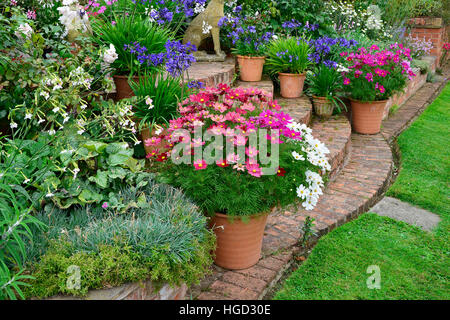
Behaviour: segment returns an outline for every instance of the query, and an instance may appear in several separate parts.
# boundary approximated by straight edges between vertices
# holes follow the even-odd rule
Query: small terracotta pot
[[[226,215],[217,213],[210,221],[210,227],[213,228],[217,238],[217,245],[215,253],[215,264],[221,267],[233,270],[245,269],[254,265],[259,261],[261,254],[262,242],[268,214],[257,215],[249,217],[249,221],[243,222],[238,216],[232,220]]]
[[[333,114],[334,108],[334,104],[329,100],[325,97],[321,97],[313,96],[313,100],[314,110],[316,114],[320,117],[327,119],[328,118]]]
[[[302,95],[305,78],[305,74],[297,74],[283,73],[279,73],[280,89],[282,97],[287,98],[297,98]]]
[[[145,144],[145,140],[149,139],[154,136],[156,136],[156,133],[155,133],[157,129],[154,126],[150,132],[150,128],[146,127],[144,127],[141,131],[141,137],[144,148],[146,152],[146,154],[152,153],[153,151],[157,150],[160,152],[167,149],[169,143],[168,141],[163,139],[159,144],[146,146]],[[164,128],[161,134],[165,134],[167,133],[165,129]]]
[[[240,76],[240,80],[250,82],[261,81],[263,69],[263,66],[265,62],[265,57],[254,57],[237,55],[238,65],[239,63]]]
[[[113,75],[113,79],[116,87],[116,92],[115,101],[118,101],[125,98],[129,98],[135,95],[133,91],[128,83],[128,76],[117,75]],[[140,78],[139,76],[134,76],[132,77],[133,81],[138,82]]]
[[[365,102],[358,101],[350,98],[351,103],[352,115],[352,126],[354,131],[358,133],[365,134],[375,134],[380,132],[381,125],[383,114],[386,104],[388,100]]]

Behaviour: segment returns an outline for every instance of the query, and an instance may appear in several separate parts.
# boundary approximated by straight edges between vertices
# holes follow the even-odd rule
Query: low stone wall
[[[383,120],[387,118],[389,114],[390,109],[395,105],[400,106],[404,103],[418,90],[426,83],[427,73],[421,74],[419,69],[412,69],[416,75],[412,80],[410,80],[408,84],[403,93],[397,94],[390,98],[387,103],[383,115]]]
[[[185,284],[178,287],[172,287],[168,284],[163,285],[158,291],[155,285],[152,281],[141,281],[143,282],[127,283],[117,287],[93,290],[90,290],[86,296],[81,297],[66,295],[58,295],[45,299],[48,300],[184,300],[186,295],[187,287]]]

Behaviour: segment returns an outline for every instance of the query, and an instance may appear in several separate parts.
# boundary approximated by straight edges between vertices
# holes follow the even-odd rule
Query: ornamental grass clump
[[[221,83],[217,88],[207,88],[183,101],[179,107],[180,117],[171,121],[164,132],[145,141],[147,145],[159,145],[161,141],[167,141],[166,147],[147,154],[153,165],[159,172],[159,179],[180,188],[199,205],[206,214],[224,213],[231,216],[249,216],[270,210],[273,206],[291,203],[300,197],[303,207],[309,210],[313,208],[321,195],[324,184],[321,174],[330,169],[325,155],[330,152],[325,145],[311,135],[311,130],[302,124],[296,123],[292,117],[281,111],[278,103],[268,94],[256,88],[231,88]]]
[[[150,180],[145,187],[121,189],[116,196],[124,199],[128,206],[126,211],[119,213],[112,209],[107,202],[99,205],[73,209],[69,213],[55,208],[38,213],[35,219],[48,226],[44,232],[32,227],[33,234],[32,241],[27,241],[27,270],[35,279],[28,282],[32,287],[27,287],[26,296],[43,298],[57,294],[85,295],[89,289],[99,289],[110,286],[116,286],[124,283],[149,279],[153,281],[164,282],[174,285],[195,283],[207,273],[212,260],[210,253],[214,248],[215,243],[213,234],[206,229],[206,218],[198,211],[197,207],[186,198],[180,190]],[[69,276],[68,267],[73,265],[78,266],[81,278],[80,289],[72,288],[66,285]]]
[[[308,43],[308,40],[304,40],[300,38],[290,37],[288,38],[282,38],[272,41],[268,47],[266,66],[268,70],[271,74],[285,73],[296,74],[303,74],[312,63],[308,58],[311,53],[311,49]]]
[[[363,47],[354,52],[344,52],[340,54],[345,58],[345,63],[348,70],[343,70],[343,83],[345,91],[347,91],[352,99],[360,101],[379,101],[387,99],[396,93],[401,91],[406,85],[408,80],[415,76],[410,64],[411,60],[410,49],[405,47],[401,44],[395,44],[390,45],[390,49],[380,50],[378,46],[374,45],[368,48]]]

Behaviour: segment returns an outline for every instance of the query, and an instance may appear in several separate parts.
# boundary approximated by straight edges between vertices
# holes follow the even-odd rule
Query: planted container
[[[265,57],[261,56],[262,57],[257,57],[245,56],[237,55],[238,65],[239,63],[240,76],[240,80],[250,82],[261,81],[264,63],[265,63]]]
[[[246,222],[240,217],[235,217],[231,218],[223,214],[217,213],[211,219],[210,226],[215,232],[217,240],[217,244],[214,261],[216,265],[227,269],[236,270],[249,268],[257,263],[261,256],[262,242],[268,214],[255,215],[248,217]]]
[[[334,108],[334,103],[325,97],[318,97],[313,95],[312,99],[313,101],[314,110],[317,116],[327,119],[328,118],[333,114]]]
[[[128,76],[117,75],[113,75],[113,79],[116,87],[116,92],[115,101],[117,101],[134,96],[134,93],[128,82]],[[134,82],[138,82],[140,78],[139,76],[133,76],[132,78]]]
[[[358,133],[365,134],[375,134],[380,132],[383,114],[386,104],[388,100],[366,102],[350,99],[351,103],[352,113],[352,126],[354,131]]]
[[[287,98],[297,98],[302,95],[305,78],[305,74],[279,73],[280,89],[282,97]]]

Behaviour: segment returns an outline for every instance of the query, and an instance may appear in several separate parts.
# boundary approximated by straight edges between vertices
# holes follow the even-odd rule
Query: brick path
[[[443,80],[433,84],[428,82],[392,116],[383,122],[382,133],[375,135],[361,135],[351,132],[350,124],[346,117],[341,115],[322,122],[314,120],[312,124],[313,134],[319,138],[328,146],[331,152],[329,158],[332,169],[329,182],[319,202],[314,210],[306,211],[293,205],[275,210],[269,216],[263,240],[263,258],[254,266],[244,270],[229,271],[213,265],[213,274],[205,278],[200,285],[189,289],[188,297],[203,300],[234,299],[238,300],[255,299],[262,299],[280,278],[292,262],[293,254],[299,250],[298,241],[301,237],[301,227],[307,215],[315,218],[315,227],[317,235],[313,241],[335,228],[365,212],[379,200],[389,185],[392,174],[393,156],[389,145],[436,96],[449,77],[449,68],[446,67]],[[289,101],[282,107],[304,123],[309,123],[312,108],[308,100],[304,98]]]

